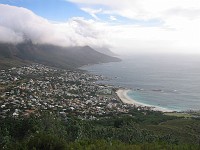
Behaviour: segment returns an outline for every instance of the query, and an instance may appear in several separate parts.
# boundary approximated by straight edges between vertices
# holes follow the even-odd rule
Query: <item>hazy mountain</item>
[[[97,51],[106,55],[112,56],[116,56],[118,54],[113,53],[110,49],[103,47],[95,47],[94,49]]]
[[[29,41],[30,42],[26,42],[19,44],[9,44],[1,43],[0,46],[0,67],[2,68],[10,66],[14,66],[28,63],[32,63],[34,62],[56,67],[67,68],[74,68],[79,67],[84,65],[102,63],[120,61],[120,59],[106,55],[96,51],[90,47],[89,46],[79,47],[63,47],[52,45],[45,45],[33,44]]]

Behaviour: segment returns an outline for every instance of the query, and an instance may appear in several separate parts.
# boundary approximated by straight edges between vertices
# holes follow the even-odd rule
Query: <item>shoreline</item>
[[[136,106],[137,107],[144,107],[142,108],[149,107],[151,111],[152,110],[155,111],[168,112],[173,112],[175,111],[165,108],[164,108],[157,106],[147,104],[139,102],[135,100],[130,98],[127,94],[127,93],[132,90],[129,89],[118,89],[116,92],[117,95],[122,102],[122,103],[127,104],[131,104]]]

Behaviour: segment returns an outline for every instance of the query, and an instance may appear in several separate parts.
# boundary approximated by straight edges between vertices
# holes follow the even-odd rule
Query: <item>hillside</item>
[[[5,118],[0,120],[0,138],[2,142],[0,142],[0,147],[6,147],[6,149],[25,150],[33,149],[42,150],[56,149],[63,150],[74,149],[79,150],[86,149],[91,150],[95,149],[100,150],[117,150],[115,149],[124,150],[175,150],[199,150],[199,133],[200,121],[196,119],[192,119],[178,118],[166,116],[158,112],[152,112],[146,111],[146,113],[135,110],[131,111],[133,116],[121,115],[104,117],[97,120],[82,120],[74,116],[69,115],[65,121],[54,114],[49,115],[47,112],[38,117],[36,116],[31,116],[27,118]]]
[[[95,47],[97,48],[94,47],[95,50],[106,55],[111,56],[117,56],[117,54],[116,54],[109,49],[104,47]]]
[[[79,47],[63,47],[52,45],[36,45],[29,41],[30,42],[26,42],[19,44],[9,44],[1,43],[0,46],[0,67],[3,68],[30,63],[39,63],[55,67],[66,68],[76,68],[84,65],[101,63],[114,62],[120,61],[120,59],[106,55],[96,51],[90,47],[89,46]]]

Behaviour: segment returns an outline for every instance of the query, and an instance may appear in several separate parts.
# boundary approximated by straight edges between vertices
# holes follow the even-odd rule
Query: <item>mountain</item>
[[[111,56],[117,56],[117,54],[113,53],[110,49],[103,47],[93,47],[95,50],[106,55]]]
[[[109,56],[96,51],[90,47],[89,46],[79,47],[62,47],[53,45],[41,44],[34,44],[30,41],[18,44],[9,44],[1,43],[0,46],[0,68],[5,68],[7,67],[20,65],[30,63],[39,63],[55,67],[66,68],[76,68],[84,65],[101,63],[114,62],[120,61],[120,59],[118,58]]]

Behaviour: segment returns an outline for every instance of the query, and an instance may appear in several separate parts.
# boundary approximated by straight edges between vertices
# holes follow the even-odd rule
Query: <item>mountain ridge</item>
[[[99,52],[106,55],[114,57],[118,55],[112,51],[108,48],[104,47],[93,47],[91,48],[95,49],[95,51]]]
[[[84,47],[79,46],[73,47],[64,47],[48,44],[34,44],[30,41],[28,41],[21,43],[17,44],[5,43],[0,43],[0,68],[4,68],[8,67],[21,65],[29,63],[39,63],[50,66],[54,67],[65,68],[69,68],[71,69],[80,67],[85,65],[103,63],[113,62],[117,62],[121,60],[120,59],[115,57],[109,56],[105,54],[99,52],[95,50],[88,46],[82,46]]]

